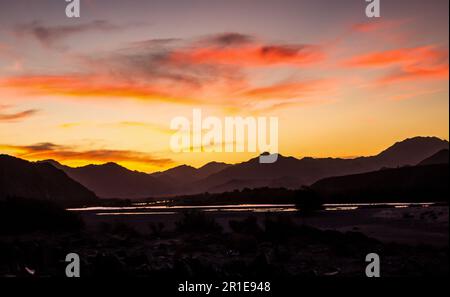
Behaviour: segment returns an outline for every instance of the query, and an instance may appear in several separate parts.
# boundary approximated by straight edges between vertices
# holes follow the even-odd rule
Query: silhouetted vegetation
[[[320,195],[312,189],[307,187],[303,187],[297,190],[293,190],[282,188],[270,188],[265,187],[261,188],[237,190],[230,192],[219,193],[215,194],[207,193],[174,198],[166,204],[171,205],[216,205],[239,204],[295,204],[302,212],[309,213],[322,208],[322,200]]]
[[[220,193],[203,193],[194,195],[178,196],[170,199],[168,203],[170,205],[212,205],[235,204],[295,204],[295,190],[283,188],[275,188],[263,187],[252,189],[246,188],[241,190],[237,190]]]
[[[165,224],[161,222],[155,223],[152,222],[148,224],[149,229],[150,233],[150,235],[157,237],[161,237],[165,228]]]
[[[384,276],[448,276],[448,247],[414,246],[399,244],[387,244],[368,237],[358,232],[341,232],[330,230],[323,230],[295,223],[295,217],[288,214],[269,214],[259,217],[252,215],[239,220],[230,221],[231,232],[218,233],[217,223],[204,213],[196,212],[186,212],[178,223],[175,230],[166,230],[164,240],[153,236],[127,237],[134,233],[132,225],[127,227],[125,222],[115,220],[102,226],[97,232],[64,233],[52,235],[42,233],[16,239],[0,236],[0,276],[39,277],[64,276],[65,265],[64,258],[68,252],[77,252],[83,260],[82,272],[84,277],[153,277],[189,279],[254,278],[317,276],[360,276],[364,273],[365,265],[364,258],[370,251],[384,255],[390,264],[385,266],[383,272]],[[162,226],[156,225],[149,227],[157,232],[162,231]]]
[[[51,202],[45,201],[41,201],[30,199],[9,198],[0,202],[0,234],[16,234],[27,233],[37,231],[52,231],[56,232],[80,230],[83,226],[82,220],[74,213],[68,211]]]
[[[310,214],[314,212],[315,211],[322,209],[322,199],[320,195],[316,192],[310,188],[304,187],[300,189],[295,191],[294,194],[296,207],[304,214]]]
[[[273,217],[267,216],[264,222],[265,231],[264,235],[267,240],[278,242],[282,242],[295,235],[298,231],[298,226],[288,217],[279,216]]]
[[[229,223],[230,227],[234,232],[244,234],[258,235],[259,234],[263,231],[261,227],[259,225],[255,216],[249,216],[243,220],[230,220]]]
[[[222,227],[212,218],[207,216],[204,212],[196,211],[185,211],[180,221],[176,221],[176,227],[177,231],[181,232],[190,233],[218,233],[222,232]]]
[[[134,227],[130,225],[120,221],[114,221],[109,223],[105,222],[100,223],[99,227],[99,231],[104,234],[117,235],[128,237],[137,237],[141,235]]]

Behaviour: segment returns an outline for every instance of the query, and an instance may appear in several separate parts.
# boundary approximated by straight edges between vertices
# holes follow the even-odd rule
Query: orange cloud
[[[242,95],[249,97],[264,99],[275,99],[273,98],[282,99],[297,98],[311,95],[316,94],[321,92],[325,89],[329,89],[334,83],[330,80],[310,80],[312,81],[297,82],[289,83],[277,84],[267,87],[255,88],[247,91]]]
[[[399,71],[385,76],[378,80],[378,83],[382,84],[386,84],[398,82],[405,81],[420,79],[442,79],[447,80],[449,76],[449,68],[448,64],[443,64],[441,65],[433,66],[429,67],[411,66],[406,67]]]
[[[164,90],[163,86],[152,85],[141,83],[136,83],[111,77],[101,77],[94,75],[44,75],[42,76],[19,76],[0,79],[0,86],[20,89],[34,93],[38,93],[54,95],[61,95],[83,97],[111,97],[132,98],[144,100],[183,103],[198,103],[198,101],[191,98],[181,97],[184,92],[189,93],[188,90],[181,90],[168,89]]]
[[[17,157],[32,160],[54,159],[62,162],[66,161],[91,162],[95,163],[102,162],[123,162],[138,163],[160,167],[165,167],[173,163],[172,159],[164,158],[157,158],[148,153],[126,150],[111,150],[107,149],[89,150],[75,150],[72,148],[67,146],[63,146],[51,143],[40,143],[32,145],[26,146],[2,145],[0,143],[0,149],[10,152]]]
[[[386,84],[404,81],[423,79],[448,79],[449,72],[448,57],[448,51],[440,49],[435,46],[423,46],[412,48],[404,48],[371,53],[357,56],[345,61],[344,65],[351,67],[368,68],[379,68],[394,67],[395,69],[377,80],[377,84]]]
[[[330,80],[314,80],[299,82],[276,84],[265,87],[251,87],[244,79],[240,81],[234,80],[214,83],[200,88],[179,85],[179,87],[161,84],[148,85],[127,81],[116,77],[106,78],[93,75],[63,75],[59,76],[24,76],[12,77],[0,80],[0,86],[19,89],[34,94],[64,95],[77,97],[102,98],[127,98],[150,101],[158,101],[182,104],[207,104],[227,106],[242,106],[242,101],[233,99],[243,99],[256,101],[267,99],[275,99],[279,101],[285,99],[298,98],[321,93],[332,86]],[[191,94],[193,98],[182,97],[185,94]],[[210,100],[216,97],[220,100]]]
[[[375,52],[354,57],[344,63],[345,65],[355,67],[385,67],[397,64],[426,64],[433,63],[437,60],[442,59],[448,56],[447,51],[438,49],[434,46],[421,46],[423,47],[405,48],[379,52]]]
[[[237,33],[226,33],[206,37],[200,40],[192,41],[186,46],[178,46],[173,47],[174,43],[163,41],[152,41],[125,49],[119,53],[111,52],[98,57],[87,56],[76,59],[78,74],[64,73],[57,75],[28,75],[0,78],[0,86],[18,89],[32,94],[59,95],[88,98],[120,98],[167,102],[181,104],[210,104],[226,108],[243,106],[242,99],[246,100],[245,104],[268,98],[278,100],[277,105],[285,99],[302,97],[318,90],[314,81],[254,87],[252,79],[246,71],[246,67],[261,67],[284,66],[298,67],[324,60],[324,54],[320,46],[296,44],[291,45],[271,44],[256,41],[254,37]]]
[[[182,63],[207,64],[223,64],[243,66],[268,66],[279,65],[300,66],[321,61],[324,59],[324,54],[318,46],[304,45],[257,45],[253,44],[249,45],[246,44],[242,46],[232,47],[220,47],[214,46],[174,52],[171,55],[171,61]]]
[[[372,21],[372,20],[369,22],[359,23],[355,24],[352,26],[352,30],[357,32],[364,33],[373,32],[382,30],[391,29],[400,25],[406,22],[406,20],[382,20]]]

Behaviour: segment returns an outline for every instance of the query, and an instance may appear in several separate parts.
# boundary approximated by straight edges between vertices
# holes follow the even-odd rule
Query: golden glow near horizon
[[[243,4],[225,1],[221,14],[211,18],[207,17],[214,8],[206,1],[198,11],[179,12],[174,4],[162,4],[158,15],[143,4],[127,8],[122,1],[101,10],[86,6],[85,17],[75,21],[63,18],[50,9],[51,3],[43,1],[48,8],[35,7],[38,16],[19,13],[19,6],[2,4],[0,18],[0,152],[29,160],[53,159],[70,166],[115,162],[131,169],[147,172],[159,171],[182,164],[198,167],[212,161],[235,163],[256,157],[258,153],[173,153],[170,148],[170,122],[175,117],[191,117],[193,109],[200,108],[205,117],[248,116],[279,117],[279,152],[283,155],[300,157],[348,157],[374,155],[396,142],[413,136],[436,136],[443,139],[449,139],[448,30],[448,2],[438,1],[436,6],[422,2],[399,1],[385,6],[387,16],[376,20],[369,20],[360,15],[359,8],[350,6],[345,10],[336,9],[336,14],[331,17],[310,1],[280,2],[277,7],[286,17],[269,20],[269,29],[260,22],[272,9],[259,1],[252,16],[236,14],[234,9],[244,8],[254,1]],[[297,14],[293,17],[291,4],[299,11],[307,5],[314,19]],[[148,25],[145,11],[149,12],[156,23]],[[184,17],[197,17],[198,22],[186,24]],[[421,6],[430,13],[426,16],[417,14]]]

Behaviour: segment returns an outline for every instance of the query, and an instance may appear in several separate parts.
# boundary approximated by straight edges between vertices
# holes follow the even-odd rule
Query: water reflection
[[[78,208],[69,208],[68,211],[93,213],[100,216],[115,215],[160,215],[175,214],[181,211],[188,210],[199,210],[207,212],[291,212],[299,210],[292,204],[248,204],[226,205],[180,205],[176,206],[164,205],[154,205],[154,203],[136,203],[131,206],[119,207],[108,207],[102,206]],[[379,207],[400,208],[405,208],[414,206],[419,207],[428,207],[437,203],[434,202],[410,203],[397,202],[392,202],[390,203],[350,203],[328,204],[323,205],[325,211],[350,211],[365,208]]]

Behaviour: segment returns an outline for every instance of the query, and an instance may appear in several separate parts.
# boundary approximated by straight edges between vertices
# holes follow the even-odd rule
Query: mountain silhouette
[[[441,164],[448,164],[449,162],[449,151],[448,149],[444,149],[442,150],[441,150],[429,157],[421,161],[418,165],[422,165]]]
[[[48,201],[50,201],[62,206],[77,206],[95,201],[97,198],[95,194],[84,186],[68,177],[65,172],[54,167],[49,164],[29,162],[24,160],[6,155],[0,155],[0,200],[11,198],[21,198]]]
[[[391,167],[409,165],[415,165],[420,162],[425,158],[430,156],[442,149],[448,149],[448,142],[435,137],[416,137],[414,138],[410,138],[400,142],[395,143],[395,144],[379,154],[376,158],[380,161],[387,167]]]
[[[91,165],[75,168],[62,165],[52,160],[46,161],[63,170],[71,177],[96,193],[101,198],[128,198],[133,199],[157,196],[192,194],[204,192],[221,192],[247,188],[266,187],[281,187],[294,189],[304,185],[310,185],[319,180],[328,177],[355,174],[374,171],[388,167],[392,168],[410,165],[415,165],[442,149],[448,149],[448,142],[435,137],[415,137],[398,142],[375,156],[348,159],[336,158],[316,158],[306,157],[301,159],[279,155],[276,163],[259,163],[259,156],[244,162],[232,165],[223,163],[211,162],[200,168],[184,165],[179,166],[163,171],[150,174],[129,170],[115,163],[109,163],[101,165]]]
[[[216,173],[230,166],[230,164],[219,162],[211,162],[197,169],[191,166],[185,165],[178,166],[161,172],[156,172],[150,175],[160,180],[163,183],[172,185],[172,188],[167,190],[166,193],[171,194],[177,194],[188,193],[192,192],[193,187],[192,184],[197,182],[207,177],[212,174]]]
[[[158,195],[170,193],[170,184],[156,178],[151,175],[141,172],[133,171],[112,162],[100,165],[90,165],[74,168],[63,165],[54,160],[41,161],[51,164],[67,173],[67,175],[82,184],[96,193],[96,195],[102,198],[121,198],[134,199],[145,198],[154,195]]]
[[[190,183],[199,180],[224,169],[231,165],[226,163],[218,162],[211,162],[197,169],[191,166],[186,165],[182,165],[169,169],[165,171],[154,173],[150,175],[160,178],[165,179],[172,182],[174,181],[180,183]]]
[[[435,137],[415,137],[396,143],[376,156],[366,157],[360,157],[352,159],[330,158],[312,158],[308,157],[301,159],[279,155],[276,163],[260,164],[257,157],[246,162],[231,166],[198,182],[193,188],[197,190],[214,192],[219,191],[229,191],[234,189],[253,188],[256,183],[259,186],[279,186],[289,188],[296,188],[300,185],[309,185],[325,177],[346,175],[373,171],[386,167],[399,167],[409,165],[415,165],[425,158],[442,149],[448,149],[448,142]]]
[[[421,201],[448,201],[449,185],[448,179],[449,177],[448,164],[432,164],[434,165],[411,166],[396,168],[384,169],[372,172],[343,176],[325,178],[311,185],[311,188],[321,194],[327,200],[331,202],[361,202],[365,201],[369,202],[404,201]]]
[[[49,163],[56,167],[64,171],[72,178],[95,192],[100,198],[111,198],[134,199],[147,198],[153,196],[161,196],[182,193],[187,190],[187,184],[203,178],[230,165],[218,162],[211,162],[197,169],[187,165],[183,165],[172,168],[165,171],[149,174],[137,171],[133,171],[114,163],[107,163],[100,165],[89,165],[75,168],[63,165],[54,160],[45,160],[40,162]]]

